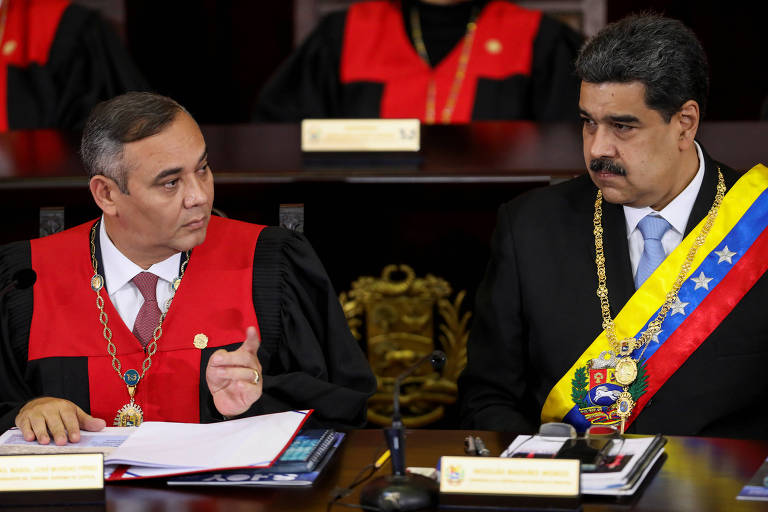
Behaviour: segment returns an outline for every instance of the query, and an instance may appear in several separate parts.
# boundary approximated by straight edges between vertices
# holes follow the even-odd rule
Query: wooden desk
[[[667,459],[638,495],[620,502],[612,498],[584,498],[583,507],[584,512],[599,511],[694,511],[698,512],[766,510],[766,503],[738,501],[734,498],[768,455],[768,442],[727,440],[721,439],[671,437],[666,447]],[[131,512],[142,510],[157,512],[216,511],[237,512],[324,511],[330,490],[350,483],[359,470],[377,458],[384,450],[383,434],[377,430],[360,430],[351,433],[340,448],[334,460],[311,489],[267,489],[228,487],[190,488],[171,488],[159,483],[110,484],[106,487],[107,510],[111,512]],[[461,455],[465,432],[414,430],[409,433],[407,440],[407,465],[434,467],[440,455]],[[515,436],[511,434],[474,432],[482,437],[493,454],[499,454]],[[359,492],[341,501],[348,503],[357,503]],[[387,464],[376,476],[389,473],[390,469]],[[350,510],[342,507],[333,507],[333,511]]]

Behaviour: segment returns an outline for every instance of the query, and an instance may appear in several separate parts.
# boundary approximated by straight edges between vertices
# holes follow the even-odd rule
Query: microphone
[[[13,290],[19,290],[28,288],[36,282],[37,276],[36,272],[30,268],[24,268],[15,272],[8,283],[0,290],[0,299]]]
[[[405,474],[405,439],[400,408],[400,389],[402,381],[423,365],[426,361],[430,361],[434,370],[439,372],[443,367],[447,359],[445,353],[440,350],[436,350],[424,356],[396,378],[393,393],[393,406],[392,427],[383,430],[391,456],[392,475],[375,479],[362,490],[360,500],[362,506],[375,507],[383,511],[410,511],[425,508],[434,508],[437,504],[438,485],[434,480],[420,475]]]

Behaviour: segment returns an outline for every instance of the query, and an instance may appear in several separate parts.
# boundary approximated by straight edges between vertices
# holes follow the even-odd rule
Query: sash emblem
[[[594,425],[614,425],[621,421],[618,409],[617,400],[623,392],[623,387],[616,381],[615,372],[615,367],[619,359],[610,351],[603,351],[599,357],[588,360],[586,365],[576,369],[571,384],[571,397],[573,402],[587,421]],[[644,363],[638,367],[638,376],[627,389],[635,404],[647,389],[647,377]]]

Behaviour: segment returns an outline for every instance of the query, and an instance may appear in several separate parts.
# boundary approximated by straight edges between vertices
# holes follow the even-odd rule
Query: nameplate
[[[301,129],[302,151],[307,152],[418,152],[420,148],[420,121],[416,119],[307,119],[302,121]]]
[[[540,496],[569,498],[578,497],[580,490],[580,468],[578,460],[556,459],[473,457],[443,456],[440,463],[440,492],[447,494],[468,494],[522,496]]]
[[[10,455],[0,456],[0,492],[71,490],[104,489],[103,453],[81,453],[76,454],[16,455]]]

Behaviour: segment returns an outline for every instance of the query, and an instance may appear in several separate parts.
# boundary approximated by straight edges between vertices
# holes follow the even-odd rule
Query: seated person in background
[[[463,427],[530,433],[542,422],[566,421],[581,431],[595,424],[625,426],[629,432],[755,438],[768,437],[768,409],[762,404],[768,390],[768,290],[767,195],[768,170],[760,164],[743,176],[710,158],[695,138],[706,107],[708,68],[706,56],[694,34],[678,20],[651,15],[630,17],[606,27],[583,48],[575,64],[581,83],[579,107],[583,123],[583,151],[588,173],[565,183],[531,191],[500,207],[488,268],[477,295],[475,318],[468,344],[468,364],[459,382]]]
[[[328,15],[262,89],[256,111],[256,120],[296,122],[304,118],[418,118],[427,123],[464,123],[474,120],[576,120],[577,79],[573,73],[573,63],[582,37],[565,25],[538,12],[524,9],[507,0],[379,0],[353,4],[348,10]]]
[[[31,267],[38,274],[34,288],[10,292],[4,297],[0,338],[0,430],[18,425],[27,440],[62,443],[79,439],[79,429],[98,430],[107,422],[125,426],[145,421],[204,422],[297,409],[314,408],[313,422],[331,426],[360,426],[366,419],[366,400],[375,388],[375,380],[362,352],[349,330],[338,299],[322,266],[306,239],[294,232],[210,216],[214,194],[206,144],[196,122],[183,107],[169,98],[149,93],[129,93],[97,105],[86,124],[80,148],[94,200],[103,212],[102,218],[48,237],[0,246],[0,282],[7,283],[18,270]]]
[[[4,23],[0,32],[0,66],[5,77],[0,83],[0,89],[4,98],[0,105],[0,131],[43,128],[80,129],[93,106],[98,102],[131,90],[147,90],[148,86],[117,37],[96,12],[66,0],[0,0],[0,18]]]

